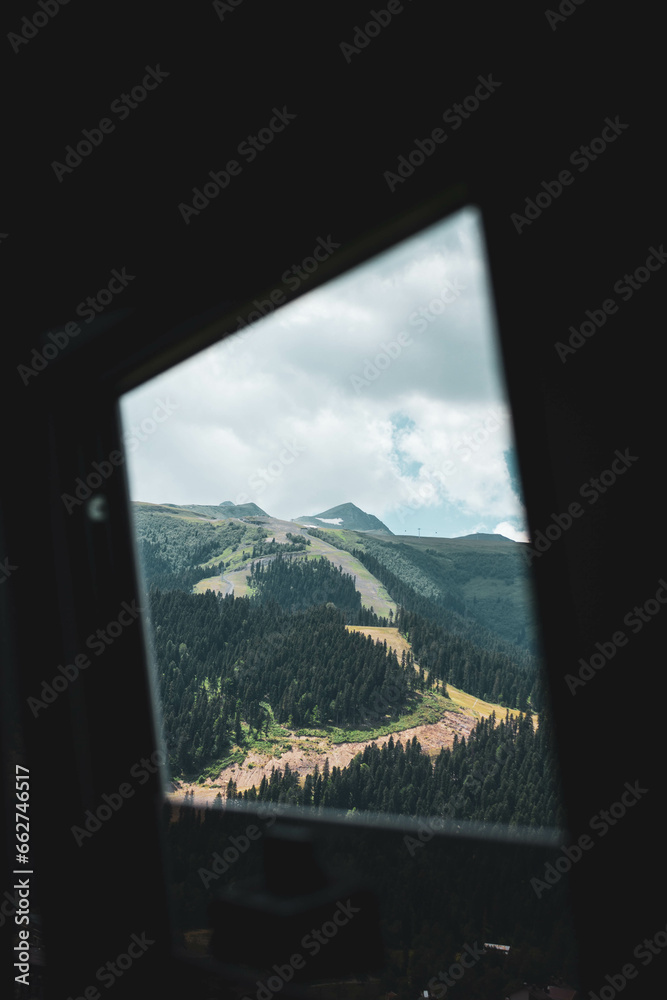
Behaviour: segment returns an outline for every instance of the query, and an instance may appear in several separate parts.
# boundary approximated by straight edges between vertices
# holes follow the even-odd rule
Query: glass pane
[[[577,971],[565,879],[572,855],[563,851],[562,808],[542,673],[526,528],[510,412],[500,362],[480,213],[469,207],[277,310],[274,306],[295,285],[294,268],[286,270],[274,295],[256,299],[254,315],[237,317],[238,333],[122,397],[121,403],[138,558],[146,591],[155,685],[172,780],[165,787],[165,828],[176,934],[191,956],[206,955],[211,938],[207,906],[217,893],[261,876],[263,847],[280,813],[318,822],[325,868],[360,867],[379,900],[386,962],[376,974],[329,976],[312,990],[319,997],[442,996],[455,984],[461,997],[508,996],[534,982],[570,998]],[[265,952],[248,969],[231,938],[225,938],[243,995],[263,1000],[287,986]],[[293,950],[307,964],[313,937],[305,933]],[[303,262],[300,282],[319,266],[315,256]],[[321,256],[335,251],[328,240],[320,239]]]
[[[121,402],[137,545],[151,617],[155,669],[172,781],[166,792],[173,802],[217,806],[235,802],[426,819],[434,823],[475,821],[497,831],[520,827],[546,834],[561,825],[560,797],[541,673],[525,517],[515,456],[512,422],[500,362],[480,213],[469,207],[277,310],[268,297],[254,303],[266,315],[249,325],[239,316],[239,332],[124,396]],[[284,272],[282,292],[294,286],[293,271]],[[336,246],[321,238],[324,255]]]

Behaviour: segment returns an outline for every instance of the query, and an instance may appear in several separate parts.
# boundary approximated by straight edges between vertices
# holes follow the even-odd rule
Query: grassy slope
[[[471,714],[476,718],[488,718],[494,711],[498,719],[504,718],[508,708],[481,700],[447,683],[448,699],[456,710],[463,711],[467,714]],[[411,644],[396,628],[388,627],[353,626],[347,625],[347,630],[361,632],[370,636],[377,641],[387,641],[387,647],[396,650],[399,661],[403,651],[411,651]],[[510,716],[515,716],[521,714],[515,709],[509,709]],[[533,714],[533,721],[537,726],[537,715]],[[419,669],[416,662],[414,668]]]
[[[254,524],[247,529],[254,537],[244,538],[242,544],[237,547],[228,546],[204,562],[198,564],[203,570],[211,569],[221,562],[230,563],[228,574],[247,564],[252,552],[252,542],[271,535],[271,526],[266,530]],[[204,523],[221,524],[226,523],[219,519],[189,510],[141,502],[134,502],[133,506],[142,512],[168,515],[176,521],[200,524]],[[193,588],[194,593],[203,593],[208,589],[224,593],[228,590],[218,574],[201,580]],[[239,574],[239,589],[235,591],[237,596],[241,596],[248,591],[245,587],[245,571]],[[235,521],[240,519],[228,518]]]
[[[268,539],[274,538],[278,542],[287,542],[287,532],[307,538],[312,542],[304,554],[297,553],[288,557],[298,559],[311,559],[323,556],[356,578],[356,588],[360,591],[363,607],[372,608],[378,615],[388,617],[390,609],[395,615],[398,609],[380,582],[355,558],[351,554],[317,538],[312,537],[293,523],[267,517],[261,523]],[[225,580],[232,584],[235,597],[247,596],[250,592],[246,582],[251,554],[251,548],[247,544],[233,553],[224,553],[214,561],[231,560],[231,564],[225,572]],[[220,583],[219,577],[212,577],[200,582],[195,588],[195,592],[203,592],[208,588],[216,590]]]
[[[431,691],[417,697],[411,709],[398,720],[387,720],[362,730],[329,727],[293,732],[273,722],[267,736],[249,739],[245,747],[233,747],[223,766],[235,761],[240,763],[250,751],[268,756],[279,755],[290,747],[295,736],[308,738],[316,752],[324,754],[330,745],[346,742],[362,742],[422,725],[435,724],[447,711],[460,713],[476,720],[488,716],[495,710],[497,718],[504,718],[507,710],[501,706],[482,701],[448,685],[448,698]],[[262,531],[257,534],[281,542],[287,541],[287,532],[306,535],[312,541],[305,554],[296,554],[291,558],[315,558],[324,557],[354,576],[365,607],[373,607],[377,614],[388,617],[390,609],[395,615],[398,609],[378,580],[350,553],[324,541],[310,536],[293,523],[271,518],[262,519]],[[243,596],[249,592],[246,580],[253,546],[246,541],[236,549],[228,548],[200,565],[205,569],[221,561],[230,563],[221,581],[220,576],[208,577],[197,584],[193,591],[202,593],[209,589],[225,592],[229,581],[233,586],[235,596]],[[415,548],[433,548],[441,552],[452,546],[461,552],[478,550],[481,545],[487,553],[490,547],[505,551],[510,543],[502,541],[479,542],[467,540],[383,536],[382,540],[399,543],[413,544]],[[348,626],[351,630],[360,631],[382,641],[386,638],[388,646],[396,650],[399,660],[403,650],[411,650],[410,643],[393,627],[384,628]],[[201,523],[212,519],[197,513],[151,504],[138,503],[137,506],[185,521]],[[363,545],[364,534],[343,529],[325,529],[342,543],[354,546]],[[469,583],[478,594],[486,587],[494,589],[499,581],[473,579]],[[219,765],[207,770],[210,778],[221,769]]]
[[[432,578],[428,567],[417,571],[440,588],[450,589],[465,601],[469,617],[509,642],[515,642],[518,630],[523,624],[527,643],[535,645],[537,630],[536,607],[531,589],[530,572],[520,555],[525,545],[501,538],[470,539],[425,537],[403,535],[387,536],[326,527],[318,529],[328,532],[337,543],[350,548],[363,548],[379,558],[377,543],[384,547],[401,547],[401,558],[407,562],[406,569],[410,573],[410,550],[414,551],[418,566],[425,555],[437,561],[430,566],[436,575]],[[490,556],[492,565],[497,557],[505,557],[507,569],[512,579],[491,572],[485,576],[485,567]],[[473,557],[482,573],[468,576],[468,557]],[[394,565],[389,565],[389,569],[401,578],[402,572]],[[408,580],[419,593],[421,588]]]
[[[242,765],[248,755],[259,756],[265,760],[278,759],[293,748],[297,739],[303,741],[301,745],[323,758],[338,744],[358,743],[362,746],[370,741],[392,734],[400,734],[419,726],[434,726],[442,720],[446,713],[455,713],[476,722],[495,713],[497,720],[504,719],[508,710],[503,706],[483,701],[447,684],[447,697],[431,691],[416,695],[410,709],[397,720],[378,720],[376,724],[362,729],[323,726],[309,729],[291,730],[274,722],[270,726],[268,735],[250,736],[247,725],[243,722],[242,727],[247,737],[244,747],[234,746],[227,757],[205,771],[200,783],[216,780],[222,768],[234,764]],[[359,626],[347,626],[349,630],[360,631],[382,641],[387,638],[387,645],[397,650],[399,658],[402,650],[411,651],[411,644],[394,628],[382,628]],[[510,716],[518,715],[519,711],[510,709]],[[533,715],[534,726],[538,723],[537,715]],[[250,770],[259,765],[249,763]]]

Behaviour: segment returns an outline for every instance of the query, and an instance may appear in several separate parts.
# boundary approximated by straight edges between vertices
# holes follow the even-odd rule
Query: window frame
[[[240,304],[222,304],[156,335],[149,348],[132,348],[132,328],[141,319],[130,317],[117,354],[107,342],[65,357],[59,371],[47,372],[39,411],[41,452],[52,513],[50,526],[60,614],[50,614],[51,634],[33,637],[19,653],[18,689],[20,693],[28,759],[37,770],[44,745],[63,745],[78,778],[59,801],[42,779],[37,786],[51,810],[57,805],[73,823],[119,783],[136,762],[158,750],[158,735],[145,621],[139,620],[136,632],[128,632],[123,651],[115,644],[105,655],[106,675],[84,674],[35,725],[25,701],[51,672],[43,663],[68,663],[88,626],[82,623],[113,621],[123,600],[141,600],[126,473],[122,464],[104,484],[108,518],[94,522],[83,505],[67,515],[61,502],[62,492],[92,465],[122,447],[120,396],[232,333]],[[134,884],[134,901],[128,917],[153,921],[159,943],[142,969],[143,978],[164,976],[166,968],[180,968],[186,979],[194,972],[173,947],[164,853],[160,832],[161,777],[156,771],[148,779],[135,811],[125,806],[118,812],[118,872],[124,867],[122,885],[127,889]],[[118,928],[106,903],[86,885],[86,870],[100,871],[107,862],[113,841],[101,834],[76,850],[63,833],[52,842],[42,831],[36,845],[44,866],[56,868],[63,855],[75,876],[75,893],[65,907],[68,916],[59,927],[57,903],[45,901],[46,953],[59,955],[57,965],[65,971],[81,958],[81,942],[94,950],[96,938],[104,938],[110,957],[132,928]],[[485,199],[461,184],[440,198],[402,216],[325,261],[305,288],[286,296],[289,302],[471,203],[480,209],[486,232]],[[116,671],[116,685],[132,703],[119,730],[116,761],[105,761],[104,739],[109,727],[94,731],[109,700],[108,673]],[[496,298],[492,249],[487,241],[486,251],[510,405],[514,411],[513,391],[504,346],[502,319]],[[140,820],[144,847],[154,856],[150,866],[140,865],[126,845],[119,847],[122,837],[130,838]],[[75,991],[70,973],[51,968],[49,982],[54,990]],[[474,840],[485,831],[465,826],[458,835]],[[62,899],[69,881],[60,874],[55,897]],[[116,693],[110,708],[118,710],[124,700]],[[521,472],[525,472],[520,441],[516,440]],[[328,816],[321,821],[336,827],[338,821]],[[417,825],[405,817],[406,833]]]

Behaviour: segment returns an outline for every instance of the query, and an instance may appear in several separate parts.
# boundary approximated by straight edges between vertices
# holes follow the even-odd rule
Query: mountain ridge
[[[163,504],[160,506],[183,511],[188,511],[214,518],[242,518],[250,516],[270,516],[253,502],[237,505],[230,501],[224,501],[219,505],[186,504],[188,505]]]
[[[471,533],[459,536],[454,536],[454,540],[468,540],[472,539],[479,540],[501,540],[516,543],[516,541],[500,533],[476,532]]]

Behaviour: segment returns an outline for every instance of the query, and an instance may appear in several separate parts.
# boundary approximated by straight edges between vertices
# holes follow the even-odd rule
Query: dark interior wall
[[[587,972],[594,987],[632,958],[634,946],[665,927],[663,855],[659,849],[663,796],[662,614],[631,631],[624,616],[654,596],[665,573],[663,515],[664,405],[662,351],[663,266],[629,295],[613,287],[640,268],[665,239],[662,88],[658,19],[649,5],[612,9],[592,0],[546,11],[540,6],[392,4],[389,22],[366,41],[356,32],[386,6],[242,3],[63,5],[36,29],[22,22],[42,8],[22,5],[4,12],[6,94],[3,207],[0,211],[0,264],[4,289],[2,558],[8,559],[2,596],[7,652],[15,650],[25,695],[101,620],[112,620],[133,585],[121,476],[109,480],[110,521],[86,524],[61,509],[62,486],[114,447],[118,435],[110,405],[119,373],[158,354],[227,305],[235,314],[328,236],[352,253],[359,239],[462,183],[483,209],[531,529],[541,530],[578,498],[581,485],[609,467],[617,449],[637,457],[626,475],[535,562],[573,838],[631,782],[650,790],[639,805],[572,874]],[[50,906],[88,942],[105,932],[114,951],[112,912],[128,914],[117,941],[153,918],[159,873],[157,854],[137,861],[132,829],[154,829],[148,799],[128,810],[126,838],[103,840],[85,858],[66,828],[58,834],[52,815],[77,815],[82,792],[114,787],[152,744],[143,688],[132,705],[124,698],[123,673],[140,653],[139,632],[123,653],[110,650],[108,664],[119,673],[113,695],[88,678],[79,703],[62,700],[37,720],[23,707],[36,781],[36,845],[48,870]],[[77,320],[77,305],[109,283],[114,270],[132,276],[101,319],[60,342],[44,335]],[[574,695],[563,678],[621,628],[630,640]],[[217,197],[186,220],[179,207],[234,158],[239,165]],[[563,360],[555,348],[611,297],[619,309]],[[385,175],[438,127],[448,134],[410,175],[390,186]],[[285,128],[253,159],[237,151],[243,140],[276,120],[281,111]],[[457,127],[442,115],[480,87],[486,79],[489,97]],[[511,218],[544,188],[551,183],[552,201],[524,225]],[[33,351],[55,342],[59,351],[43,370],[27,378],[20,366],[34,364]],[[66,171],[52,166],[83,139],[92,130],[91,151]],[[642,997],[665,957],[656,957],[626,993]],[[70,727],[85,717],[95,752],[94,767]],[[133,735],[118,761],[106,750],[118,735],[118,718]],[[116,103],[145,80],[156,87],[134,108]],[[605,150],[574,154],[605,133]],[[571,178],[558,194],[555,182],[565,169]]]

